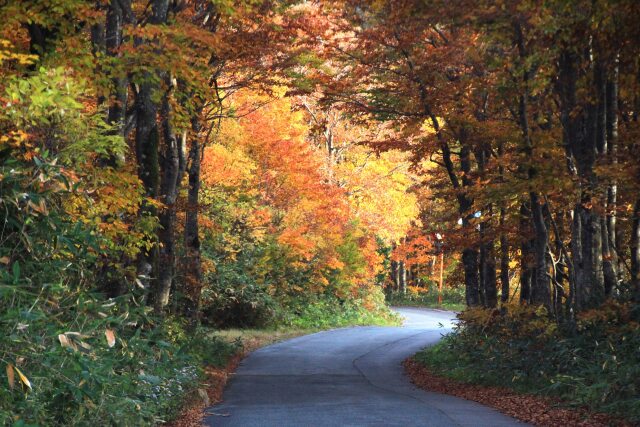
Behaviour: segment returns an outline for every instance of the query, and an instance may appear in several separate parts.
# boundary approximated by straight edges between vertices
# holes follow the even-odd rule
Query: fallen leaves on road
[[[574,409],[558,407],[558,402],[552,399],[538,396],[519,394],[506,388],[482,386],[464,383],[436,375],[423,365],[410,358],[404,361],[405,369],[412,382],[417,386],[423,389],[459,397],[486,405],[494,408],[505,414],[524,422],[543,427],[559,426],[598,427],[614,426],[623,427],[631,426],[631,424],[604,414],[592,413],[585,409]]]

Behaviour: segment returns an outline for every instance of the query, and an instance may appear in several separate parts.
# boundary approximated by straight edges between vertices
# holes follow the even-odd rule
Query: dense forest
[[[397,322],[384,303],[464,303],[459,330],[423,359],[489,373],[478,381],[518,380],[555,393],[578,394],[577,401],[639,420],[640,289],[640,3],[635,0],[431,0],[280,1],[276,0],[0,0],[0,334],[0,357],[7,379],[0,388],[0,423],[18,425],[156,424],[174,415],[213,354],[228,354],[235,349],[210,331],[225,327],[318,327]],[[461,359],[442,361],[446,351]]]

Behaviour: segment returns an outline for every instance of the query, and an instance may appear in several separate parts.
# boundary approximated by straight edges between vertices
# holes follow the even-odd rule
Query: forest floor
[[[485,386],[462,382],[434,374],[429,368],[410,357],[404,363],[405,370],[412,382],[420,388],[429,391],[456,396],[492,407],[503,413],[519,420],[536,426],[549,427],[561,425],[583,427],[632,426],[632,424],[605,414],[591,412],[586,408],[568,408],[556,399],[519,393],[507,388]]]

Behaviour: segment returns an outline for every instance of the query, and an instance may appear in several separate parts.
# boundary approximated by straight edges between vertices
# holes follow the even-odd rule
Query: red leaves
[[[494,408],[505,414],[537,426],[570,426],[593,427],[618,426],[631,426],[626,422],[603,414],[591,413],[587,408],[573,409],[558,407],[559,402],[553,399],[530,395],[520,394],[508,389],[496,387],[488,387],[464,383],[453,380],[433,374],[429,369],[412,359],[407,359],[403,364],[407,373],[414,384],[426,390],[452,395],[483,404]]]

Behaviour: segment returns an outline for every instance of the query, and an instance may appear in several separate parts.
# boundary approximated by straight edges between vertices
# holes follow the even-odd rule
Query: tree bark
[[[529,206],[529,201],[521,203],[520,214],[520,223],[521,231],[525,236],[522,242],[521,247],[520,274],[520,301],[523,303],[530,303],[532,281],[535,276],[535,267],[533,251],[534,241],[530,236],[532,234],[531,225],[531,212]]]
[[[170,103],[171,91],[163,97],[161,113],[163,140],[164,147],[161,162],[162,176],[160,186],[160,199],[164,205],[159,217],[161,229],[158,234],[160,246],[159,251],[158,276],[154,302],[154,308],[157,313],[161,313],[168,303],[175,270],[175,238],[176,204],[181,181],[185,170],[185,136],[180,138],[175,133],[171,125],[171,117],[172,113]],[[170,84],[168,76],[166,84]]]
[[[543,305],[551,312],[552,308],[550,286],[549,270],[547,257],[549,237],[539,196],[536,191],[529,191],[529,209],[534,231],[533,250],[535,272],[532,276],[529,298],[529,303]],[[518,115],[520,128],[522,133],[524,145],[522,150],[528,163],[527,172],[527,178],[530,182],[531,188],[535,185],[532,181],[537,177],[537,171],[534,163],[533,152],[532,131],[529,124],[529,81],[533,72],[530,65],[527,65],[528,54],[526,48],[522,25],[517,20],[514,27],[515,31],[516,43],[518,50],[520,66],[524,68],[523,73],[521,94],[519,98]]]
[[[465,276],[465,293],[467,306],[471,307],[480,306],[480,300],[478,280],[478,251],[471,248],[465,248],[462,253],[462,260]]]
[[[143,184],[146,198],[157,199],[160,185],[160,172],[159,157],[160,135],[157,122],[158,102],[154,99],[159,89],[154,80],[161,75],[157,70],[157,76],[152,76],[150,72],[146,74],[136,97],[136,127],[135,144],[138,169],[138,175]],[[151,295],[151,301],[156,307],[163,298],[156,293],[159,289],[153,276],[157,273],[157,246],[144,252],[140,255],[138,262],[138,274],[144,278],[147,285],[155,292]],[[148,23],[155,26],[166,22],[168,9],[168,0],[154,0],[151,4],[152,12]],[[157,209],[150,203],[144,203],[141,209],[141,215],[157,216]],[[135,40],[138,46],[145,42],[153,44],[153,40]]]
[[[124,34],[123,30],[125,24],[131,24],[133,20],[133,14],[131,8],[131,0],[111,0],[108,5],[106,19],[106,35],[105,39],[106,51],[106,55],[111,59],[111,91],[107,116],[107,122],[114,127],[115,133],[124,136],[124,129],[125,115],[128,97],[128,77],[123,73],[119,72],[115,64],[117,59],[121,56],[120,51],[123,41]],[[125,160],[114,156],[109,160],[112,166]]]
[[[630,250],[630,260],[631,264],[630,269],[632,290],[635,295],[636,302],[640,303],[640,199],[638,199],[635,204],[633,214],[631,231]]]
[[[551,311],[553,307],[551,302],[550,283],[549,269],[547,261],[547,254],[549,249],[548,242],[549,237],[547,228],[544,217],[541,203],[536,192],[530,192],[531,209],[535,235],[534,241],[535,275],[532,283],[530,299],[532,304],[536,304],[543,305]]]
[[[500,300],[503,305],[508,302],[510,294],[509,271],[509,247],[506,233],[504,229],[506,212],[504,208],[500,208],[500,225],[501,229],[500,240],[500,272],[501,292],[501,296]]]
[[[615,179],[609,186],[607,190],[606,211],[607,212],[605,222],[603,225],[605,232],[603,236],[603,254],[604,258],[603,262],[605,286],[605,296],[611,296],[616,288],[618,281],[618,268],[619,260],[618,258],[616,216],[617,202],[617,185]],[[606,101],[604,102],[606,111],[605,127],[606,127],[607,154],[611,165],[615,166],[618,162],[617,155],[618,147],[618,89],[619,67],[617,56],[614,61],[613,67],[606,84]]]
[[[580,311],[600,305],[604,295],[604,281],[602,247],[602,224],[600,216],[593,210],[594,197],[596,193],[597,179],[594,168],[597,151],[597,106],[592,103],[579,110],[577,108],[578,58],[576,54],[567,50],[561,54],[559,64],[559,74],[557,89],[559,96],[563,137],[569,163],[570,172],[574,173],[580,178],[580,196],[575,206],[572,227],[572,253],[576,284],[576,309]]]
[[[399,283],[400,291],[403,295],[407,293],[407,272],[404,261],[400,261],[398,264],[399,276]]]
[[[206,141],[202,141],[200,120],[196,117],[192,121],[192,129],[193,133],[188,156],[188,189],[184,239],[186,252],[185,269],[185,292],[187,299],[185,310],[185,314],[193,326],[199,322],[200,305],[203,282],[203,276],[201,264],[201,247],[199,235],[199,199],[202,156]]]

